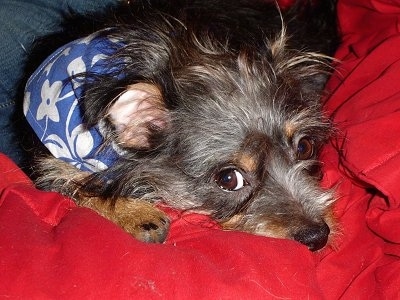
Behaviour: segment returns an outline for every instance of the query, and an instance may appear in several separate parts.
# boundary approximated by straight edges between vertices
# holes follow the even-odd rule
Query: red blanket
[[[36,190],[22,172],[4,156],[0,158],[0,297],[15,298],[79,298],[248,299],[253,298],[308,299],[400,299],[400,82],[400,0],[339,0],[339,23],[343,36],[343,42],[336,56],[342,61],[328,85],[333,94],[326,100],[326,111],[331,115],[338,128],[337,135],[325,149],[322,158],[325,164],[324,186],[336,186],[339,197],[335,209],[341,228],[333,247],[327,247],[321,252],[313,253],[294,241],[272,239],[238,232],[224,232],[207,217],[195,214],[183,215],[175,211],[168,211],[174,220],[166,244],[152,245],[136,241],[116,226],[88,209],[76,207],[70,200],[54,193],[47,193]]]

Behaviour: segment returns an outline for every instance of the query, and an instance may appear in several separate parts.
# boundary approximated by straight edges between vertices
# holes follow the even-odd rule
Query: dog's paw
[[[149,218],[145,218],[140,222],[137,223],[133,226],[129,224],[122,227],[137,239],[149,243],[160,243],[164,242],[168,234],[169,227],[170,223],[168,217],[162,215],[155,212],[154,216],[149,216]],[[130,224],[130,220],[126,220],[129,222]]]
[[[135,238],[144,242],[153,243],[161,243],[165,241],[168,233],[170,222],[168,217],[164,212],[157,208],[151,203],[146,201],[121,197],[116,200],[114,205],[111,205],[108,199],[97,197],[87,197],[80,195],[75,200],[77,204],[94,210],[102,216],[108,219],[121,227]]]
[[[150,203],[136,200],[118,199],[115,206],[114,217],[114,221],[126,231],[139,240],[148,243],[161,243],[165,241],[168,233],[170,222],[168,216],[163,212],[155,207]]]

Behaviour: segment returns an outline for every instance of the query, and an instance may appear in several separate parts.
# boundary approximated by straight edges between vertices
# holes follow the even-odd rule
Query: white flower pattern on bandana
[[[41,102],[38,108],[36,118],[37,120],[41,120],[44,118],[48,118],[54,122],[59,122],[60,116],[59,118],[59,113],[57,109],[56,102],[60,101],[59,96],[62,86],[62,81],[57,81],[50,85],[49,79],[43,83],[41,90]]]
[[[78,77],[70,77],[88,71],[99,73],[107,72],[102,62],[115,51],[115,49],[121,46],[118,42],[99,37],[94,34],[83,39],[78,40],[61,47],[42,64],[31,77],[26,85],[24,104],[24,114],[37,135],[43,143],[55,157],[65,161],[84,171],[94,172],[107,168],[118,158],[118,154],[112,146],[104,147],[104,139],[97,126],[87,130],[82,123],[82,113],[79,106],[78,101],[82,94],[82,80]]]

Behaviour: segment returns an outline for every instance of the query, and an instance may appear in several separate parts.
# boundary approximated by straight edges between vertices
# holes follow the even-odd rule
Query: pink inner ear
[[[108,112],[109,117],[116,130],[118,143],[124,147],[147,148],[150,146],[149,141],[149,137],[153,129],[162,129],[166,127],[168,120],[168,114],[165,108],[161,93],[158,87],[152,84],[144,83],[138,83],[130,86],[117,98],[115,102],[110,108]]]

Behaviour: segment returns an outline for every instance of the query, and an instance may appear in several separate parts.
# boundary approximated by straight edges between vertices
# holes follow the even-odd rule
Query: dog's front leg
[[[36,184],[39,188],[52,191],[55,191],[72,198],[77,205],[89,208],[118,225],[137,239],[146,242],[160,243],[164,241],[167,235],[169,227],[169,219],[166,214],[157,208],[152,203],[142,200],[124,197],[120,197],[115,200],[105,198],[100,195],[95,195],[89,194],[84,191],[85,180],[90,174],[82,171],[67,163],[53,157],[49,157],[41,158],[36,164],[36,171],[37,175]]]
[[[169,220],[165,213],[153,206],[153,204],[146,201],[128,198],[118,198],[115,203],[115,205],[111,205],[109,201],[96,197],[78,197],[77,204],[84,207],[88,207],[118,225],[137,239],[145,242],[156,243],[161,243],[165,240],[168,233],[169,225]]]

